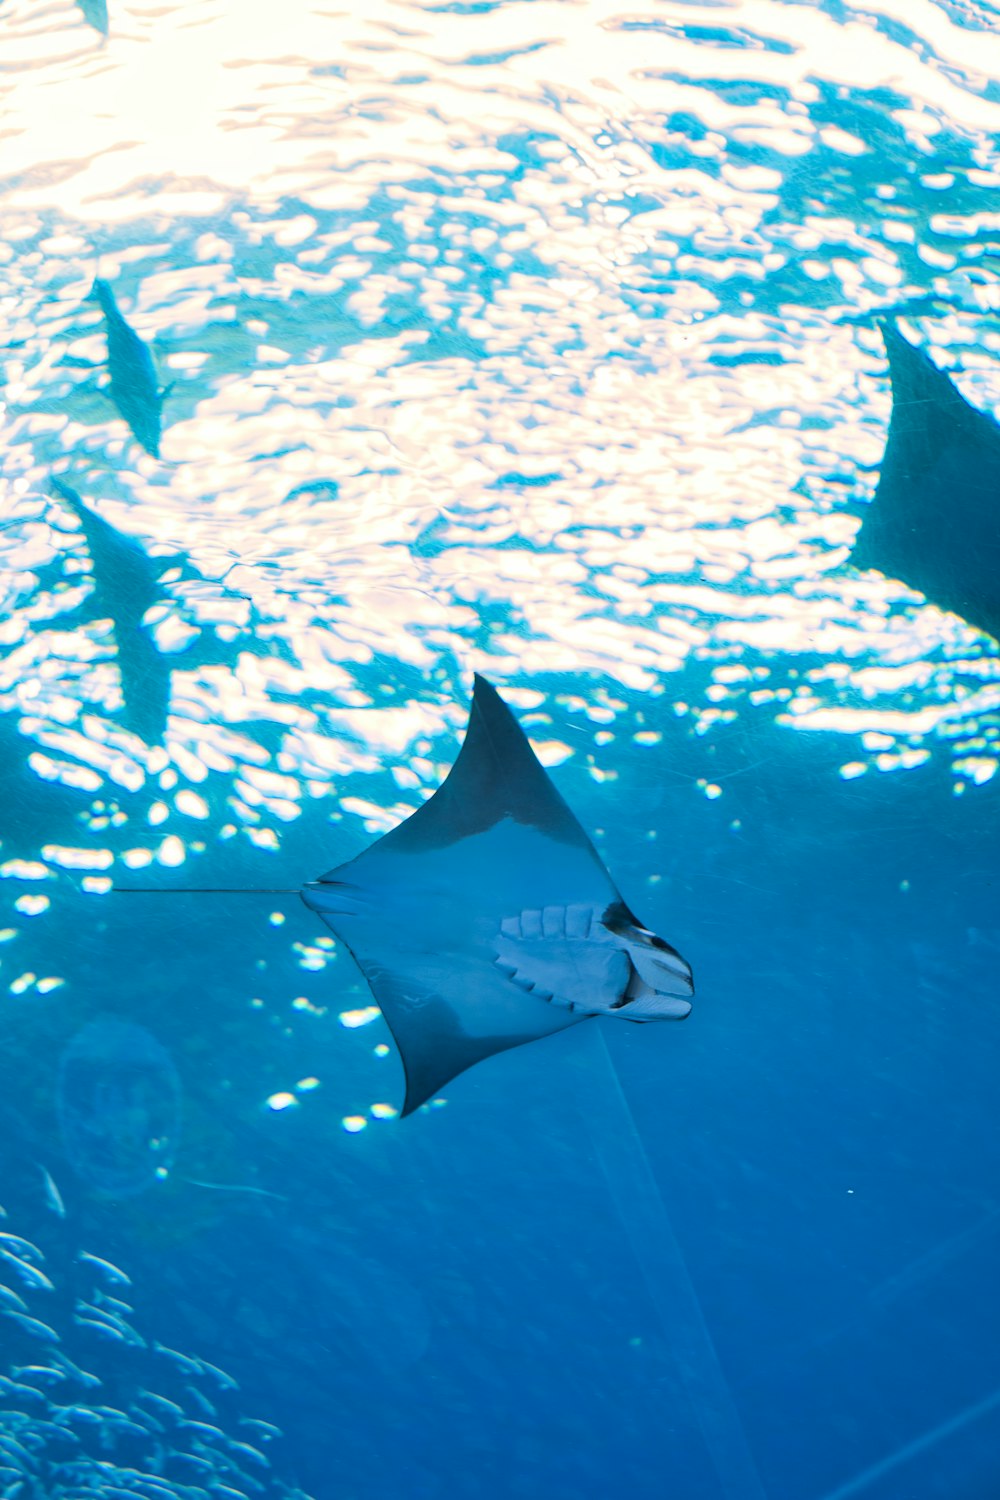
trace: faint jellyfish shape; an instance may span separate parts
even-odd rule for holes
[[[57,1088],[57,1111],[64,1152],[75,1172],[103,1197],[123,1197],[138,1194],[169,1173],[180,1139],[182,1096],[180,1079],[168,1052],[148,1030],[134,1023],[102,1017],[84,1026],[69,1042],[60,1059]]]

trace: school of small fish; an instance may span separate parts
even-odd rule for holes
[[[0,1208],[5,1227],[0,1228],[0,1493],[4,1500],[77,1500],[97,1496],[110,1500],[309,1500],[274,1474],[266,1449],[281,1432],[273,1424],[243,1416],[235,1408],[237,1384],[227,1373],[204,1360],[168,1347],[135,1327],[128,1273],[101,1256],[79,1249],[67,1275],[74,1289],[71,1313],[65,1289],[51,1278],[42,1248],[6,1228],[7,1214]],[[117,1344],[126,1354],[106,1380],[91,1370],[106,1344]],[[57,1186],[43,1168],[46,1202],[61,1221],[66,1218]]]

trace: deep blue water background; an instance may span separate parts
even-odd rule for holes
[[[0,647],[1,926],[0,1227],[38,1241],[58,1288],[45,1313],[121,1404],[155,1377],[144,1354],[91,1340],[70,1319],[79,1248],[128,1268],[143,1333],[222,1365],[240,1382],[239,1409],[284,1429],[268,1452],[276,1473],[321,1500],[678,1495],[683,1500],[990,1500],[1000,1492],[998,1022],[998,647],[892,582],[851,574],[845,549],[876,482],[890,408],[875,316],[892,306],[979,407],[997,409],[1000,73],[996,11],[962,4],[713,6],[378,6],[335,22],[306,3],[233,32],[222,2],[174,13],[113,7],[105,43],[74,5],[4,5],[2,83],[12,110],[7,192],[0,213],[6,377]],[[316,949],[320,926],[291,891],[357,852],[437,785],[457,749],[474,668],[508,691],[536,743],[555,744],[552,774],[631,902],[695,967],[696,1010],[679,1028],[588,1023],[475,1068],[407,1122],[371,1116],[372,1103],[400,1104],[403,1077],[383,1024],[339,1025],[370,998],[348,959]],[[132,1197],[110,1198],[68,1162],[55,1108],[60,1056],[80,1027],[105,1014],[144,1025],[169,1052],[184,1090],[184,1134],[168,1174]],[[53,469],[150,552],[179,552],[197,575],[167,581],[159,641],[176,662],[166,745],[146,746],[117,695],[114,640],[85,615],[59,622],[88,566],[78,533],[45,493]],[[169,379],[162,464],[140,453],[97,386],[104,340],[86,289],[99,268]],[[47,1204],[39,1164],[58,1182],[66,1218]],[[286,1111],[266,1101],[315,1077]]]

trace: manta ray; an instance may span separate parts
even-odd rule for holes
[[[535,1040],[597,1015],[637,1022],[683,1019],[691,1011],[692,969],[673,946],[644,926],[629,908],[586,833],[547,774],[510,709],[490,683],[477,674],[466,737],[450,774],[428,801],[359,856],[303,887],[302,897],[349,949],[363,973],[398,1045],[407,1081],[402,1115],[408,1115],[458,1074],[498,1052]]]
[[[875,569],[924,594],[928,600],[1000,640],[1000,424],[968,403],[944,372],[922,351],[910,344],[890,321],[881,326],[888,357],[893,401],[887,444],[876,495],[866,510],[854,543],[850,562],[859,569]]]

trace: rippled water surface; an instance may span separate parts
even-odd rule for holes
[[[0,11],[0,340],[4,386],[0,494],[0,939],[2,1199],[49,1224],[37,1163],[63,1188],[68,1222],[139,1268],[161,1336],[238,1369],[255,1409],[285,1427],[287,1479],[322,1497],[635,1496],[990,1500],[1000,1487],[995,1090],[1000,646],[892,578],[850,568],[850,543],[878,481],[891,404],[879,319],[890,312],[978,409],[1000,411],[1000,12],[987,0],[576,0],[329,4],[6,0]],[[684,1028],[613,1028],[603,1055],[589,1025],[483,1065],[410,1121],[397,1121],[402,1074],[366,987],[293,892],[411,812],[441,781],[464,725],[473,669],[499,686],[640,912],[693,962],[699,1002]],[[71,1171],[57,1121],[58,1058],[79,1029],[104,1016],[149,1029],[170,1055],[184,1093],[184,1139],[161,1182],[116,1202]],[[110,398],[97,275],[152,354],[164,395],[159,459],[138,444]],[[96,536],[54,477],[113,529]],[[954,541],[942,495],[940,546]]]

